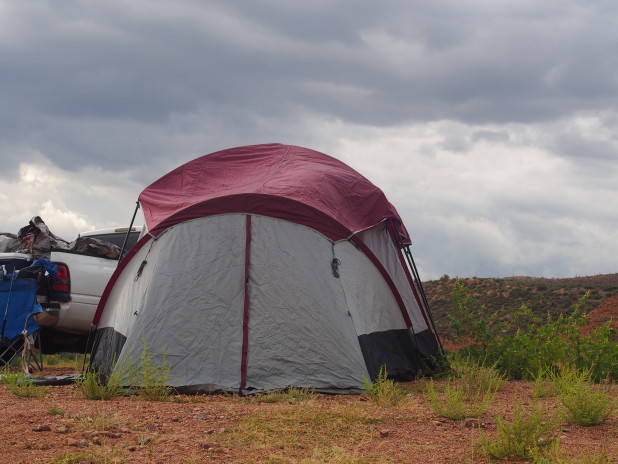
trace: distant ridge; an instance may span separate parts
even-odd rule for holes
[[[590,293],[587,310],[591,320],[609,316],[597,316],[593,311],[606,301],[618,294],[618,273],[566,278],[549,278],[518,276],[499,278],[465,278],[459,279],[470,292],[477,305],[485,304],[488,308],[498,314],[499,319],[507,318],[524,304],[530,308],[538,316],[543,317],[548,313],[554,316],[572,311],[572,307],[586,292]],[[452,288],[457,279],[445,276],[438,280],[425,282],[424,286],[437,328],[441,335],[450,336],[450,329],[448,315],[452,310]]]

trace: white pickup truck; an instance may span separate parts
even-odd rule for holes
[[[68,250],[52,249],[50,260],[58,267],[58,278],[48,286],[39,285],[37,298],[43,309],[37,320],[41,329],[41,348],[44,353],[67,352],[83,352],[87,349],[88,337],[91,330],[91,323],[101,296],[118,263],[118,259],[105,258]],[[10,253],[0,253],[0,265],[3,265],[7,273],[27,267],[32,264],[32,255],[24,253],[12,252]],[[129,228],[101,230],[81,233],[78,237],[95,238],[122,247]],[[125,251],[132,247],[139,237],[141,228],[133,227],[128,235]]]

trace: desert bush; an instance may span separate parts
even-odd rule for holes
[[[107,381],[103,381],[100,374],[95,371],[87,371],[77,383],[79,389],[85,398],[92,400],[108,400],[124,394],[122,383],[122,375],[115,371],[107,378]]]
[[[459,420],[468,417],[478,417],[486,413],[496,393],[503,385],[505,381],[503,375],[493,368],[468,360],[464,360],[455,358],[452,363],[455,376],[450,378],[438,389],[433,380],[428,381],[424,393],[424,399],[438,415],[454,420]]]
[[[451,326],[456,343],[461,346],[459,353],[479,362],[493,366],[512,379],[535,378],[539,372],[556,369],[558,365],[571,365],[581,369],[590,369],[593,380],[599,381],[608,377],[618,378],[618,350],[617,331],[608,324],[592,330],[589,334],[583,334],[582,327],[587,323],[586,310],[589,293],[584,294],[577,303],[573,305],[569,314],[555,317],[550,314],[543,318],[534,315],[531,309],[524,306],[508,320],[498,320],[496,314],[483,305],[479,306],[472,300],[469,290],[458,280],[453,287],[453,310],[450,316]]]
[[[551,397],[556,397],[559,392],[559,386],[557,382],[556,373],[552,370],[545,368],[534,374],[533,396],[536,398]]]
[[[488,365],[483,361],[479,361],[469,358],[463,358],[459,356],[453,356],[451,363],[452,369],[455,374],[458,381],[463,387],[466,397],[471,400],[485,395],[488,391],[494,393],[501,389],[506,382],[505,375],[498,370],[495,366]]]
[[[532,449],[530,455],[532,459],[532,464],[612,464],[614,460],[610,453],[606,449],[596,450],[585,449],[573,456],[567,455],[560,447],[559,440],[555,440],[552,444],[546,447]]]
[[[131,378],[131,384],[141,398],[148,401],[166,401],[174,393],[174,389],[166,384],[170,381],[170,375],[171,365],[164,354],[161,364],[155,364],[152,353],[148,348],[144,339],[143,348],[139,358],[136,362],[128,362],[126,368]]]
[[[592,426],[601,424],[607,421],[618,407],[618,402],[615,397],[609,386],[605,385],[596,385],[582,378],[567,383],[562,380],[559,397],[559,401],[567,411],[566,420],[570,423],[585,426]]]
[[[536,451],[550,445],[554,442],[558,423],[557,419],[536,406],[526,411],[521,405],[516,405],[512,418],[508,420],[502,416],[497,417],[496,422],[497,432],[493,439],[484,434],[480,437],[479,447],[482,454],[497,459],[510,459],[519,460],[530,459]]]
[[[364,391],[370,400],[376,404],[386,407],[399,405],[398,404],[402,401],[406,394],[403,388],[393,380],[388,378],[386,366],[382,366],[378,374],[378,377],[372,382],[364,378]]]

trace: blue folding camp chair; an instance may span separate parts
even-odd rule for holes
[[[2,324],[0,334],[0,366],[9,364],[17,354],[21,354],[25,369],[37,367],[39,371],[43,370],[41,352],[35,348],[35,344],[40,344],[39,327],[33,316],[42,311],[41,307],[38,303],[36,297],[37,291],[36,280],[32,278],[0,282],[0,315]]]

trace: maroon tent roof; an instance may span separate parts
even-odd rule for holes
[[[156,236],[171,226],[195,218],[218,214],[240,212],[274,217],[305,225],[320,232],[332,240],[344,239],[356,232],[370,228],[386,218],[394,218],[399,226],[405,242],[409,242],[409,237],[396,210],[388,201],[382,191],[347,165],[320,152],[296,146],[276,144],[265,144],[232,148],[200,157],[173,170],[146,188],[139,197],[149,232]]]

